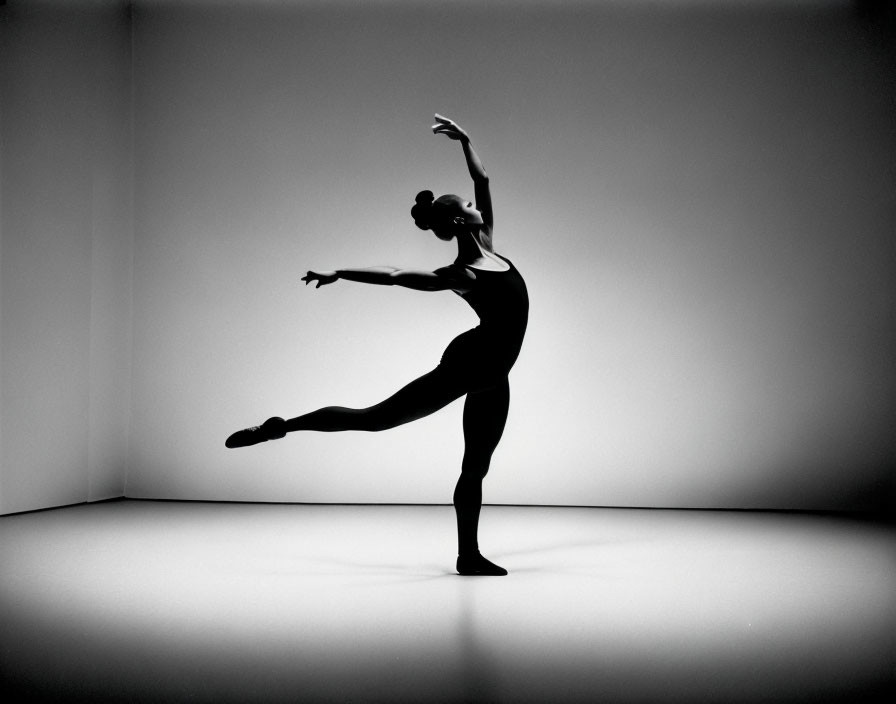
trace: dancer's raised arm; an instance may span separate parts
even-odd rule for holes
[[[306,284],[317,282],[316,288],[333,283],[340,279],[362,283],[378,285],[395,285],[416,290],[427,291],[453,290],[462,292],[469,289],[469,275],[461,268],[447,267],[436,272],[418,270],[400,269],[393,267],[383,266],[320,272],[310,271],[301,279]]]
[[[435,113],[436,124],[431,127],[435,134],[443,134],[461,143],[470,175],[474,183],[474,192],[477,208],[480,212],[485,226],[490,234],[493,227],[493,218],[492,205],[489,186],[489,178],[483,166],[479,157],[473,148],[468,135],[455,121]]]

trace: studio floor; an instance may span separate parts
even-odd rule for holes
[[[509,577],[468,578],[455,575],[453,510],[446,506],[345,506],[188,503],[127,500],[0,517],[0,654],[5,700],[185,702],[882,702],[896,674],[896,532],[892,526],[821,515],[700,511],[485,506],[481,529],[483,552],[510,570]]]

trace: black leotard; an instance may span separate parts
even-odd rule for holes
[[[511,267],[505,271],[488,271],[456,263],[441,271],[466,267],[476,276],[469,291],[459,294],[474,310],[480,318],[479,326],[460,335],[451,342],[443,355],[440,366],[470,380],[471,390],[493,385],[505,378],[518,357],[527,326],[529,302],[526,284],[516,267],[505,257],[497,255]]]

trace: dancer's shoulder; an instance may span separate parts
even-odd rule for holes
[[[451,288],[457,291],[467,291],[477,278],[475,272],[469,267],[459,262],[453,262],[452,264],[436,269],[433,273],[448,280],[451,284]]]

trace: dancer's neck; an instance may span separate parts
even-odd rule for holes
[[[456,237],[458,248],[458,256],[456,262],[477,268],[503,270],[506,266],[494,253],[486,249],[480,241],[478,228],[460,233]]]

